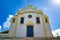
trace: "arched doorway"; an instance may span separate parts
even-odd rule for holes
[[[28,25],[27,28],[27,37],[33,37],[33,26],[32,25]]]
[[[34,25],[30,20],[27,24],[27,37],[33,37],[34,35],[34,29],[33,31],[34,27],[33,29]]]

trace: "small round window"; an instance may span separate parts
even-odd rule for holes
[[[32,15],[28,15],[28,18],[32,18]]]

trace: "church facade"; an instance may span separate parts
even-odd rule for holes
[[[30,6],[23,8],[23,9],[18,11],[16,15],[13,17],[12,18],[10,27],[9,32],[9,36],[12,37],[53,37],[50,26],[49,20],[47,16],[45,15],[44,14],[41,10],[37,10],[37,8],[35,7]]]

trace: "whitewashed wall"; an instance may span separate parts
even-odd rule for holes
[[[13,37],[14,33],[14,28],[17,26],[15,25],[17,24],[13,23],[10,28],[8,36]]]
[[[44,35],[44,31],[41,23],[42,19],[41,18],[42,18],[40,14],[32,13],[26,13],[24,14],[20,14],[18,17],[18,24],[16,34],[17,37],[26,37],[27,32],[27,28],[26,27],[28,22],[31,21],[34,25],[33,29],[34,31],[34,37],[43,37]],[[39,18],[40,16],[40,24],[36,24],[36,19],[37,15]],[[24,19],[24,24],[20,24],[20,19],[23,15]],[[32,15],[32,18],[28,18],[28,15]]]
[[[50,25],[47,23],[45,23],[46,27],[46,30],[48,37],[52,37],[52,33]]]
[[[34,32],[34,37],[44,37],[44,29],[42,23],[42,15],[41,14],[31,13],[26,13],[18,15],[18,23],[17,21],[18,24],[16,30],[16,37],[26,37],[27,33],[27,23],[30,21],[34,24],[33,31],[34,29],[33,34]],[[50,29],[50,25],[49,24],[45,24],[48,37],[51,37]],[[14,27],[17,25],[13,24],[12,24],[10,32],[10,36],[13,36],[14,32]],[[40,24],[36,24],[36,17],[40,17]],[[22,19],[19,18],[24,17],[24,24],[20,24],[20,20]],[[28,15],[32,15],[32,18],[28,18]],[[45,22],[45,21],[44,20],[44,22]]]

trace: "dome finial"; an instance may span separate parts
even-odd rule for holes
[[[28,5],[28,8],[32,8],[32,5]]]
[[[32,8],[32,7],[31,3],[28,3],[28,8]]]

